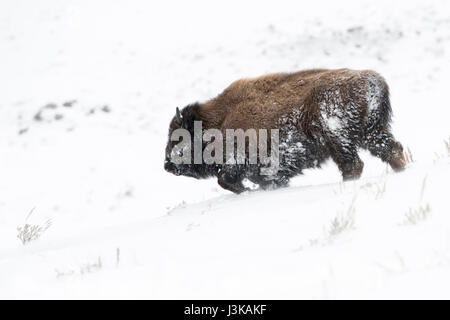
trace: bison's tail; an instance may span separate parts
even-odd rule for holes
[[[370,73],[367,78],[367,92],[368,114],[367,131],[372,131],[377,128],[383,127],[389,129],[392,113],[389,94],[389,88],[385,80],[379,75],[375,73]]]

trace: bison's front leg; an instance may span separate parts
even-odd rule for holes
[[[242,184],[242,177],[238,170],[232,166],[228,166],[221,169],[218,174],[218,184],[223,188],[237,194],[241,193],[245,191],[251,190],[247,188]]]

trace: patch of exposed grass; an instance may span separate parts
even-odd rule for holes
[[[68,276],[77,275],[82,275],[91,273],[99,271],[102,269],[103,265],[101,257],[99,256],[96,261],[87,263],[82,265],[77,269],[72,269],[64,271],[58,270],[60,269],[55,269],[57,279],[58,278],[60,278]]]
[[[450,155],[450,136],[448,139],[444,140],[444,143],[449,157]]]
[[[354,229],[355,219],[354,220],[355,212],[355,206],[356,196],[355,196],[346,211],[340,213],[332,219],[331,225],[327,233],[332,237],[336,236],[346,231]]]
[[[426,220],[431,214],[431,208],[429,204],[424,205],[420,205],[417,207],[413,208],[409,208],[405,215],[405,218],[401,225],[406,226],[411,225],[415,225],[422,221]]]
[[[406,163],[409,164],[413,163],[415,161],[411,150],[408,146],[404,152],[404,155]]]
[[[51,219],[47,219],[42,225],[36,224],[30,224],[26,223],[22,226],[17,227],[17,231],[18,231],[17,237],[22,243],[24,245],[36,240],[41,237],[43,233],[49,229],[52,224]],[[26,219],[26,221],[27,221],[34,211],[34,207],[28,215]]]

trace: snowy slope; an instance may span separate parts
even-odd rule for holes
[[[448,75],[450,71],[450,7],[447,1],[393,3],[389,1],[354,1],[276,2],[230,2],[225,6],[206,1],[156,3],[145,1],[19,1],[0,2],[0,185],[0,298],[450,298],[450,207],[448,196],[450,172],[449,129]],[[396,174],[366,153],[361,153],[366,168],[360,181],[342,183],[338,170],[330,160],[321,170],[308,170],[285,190],[235,195],[221,189],[214,180],[200,181],[168,174],[162,169],[168,124],[176,107],[213,97],[234,80],[269,72],[290,71],[315,67],[373,69],[381,73],[391,86],[395,136],[410,149],[414,159],[403,173]],[[48,221],[52,224],[39,238],[24,245],[16,236],[25,224],[43,226]]]

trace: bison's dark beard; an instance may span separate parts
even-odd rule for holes
[[[217,176],[217,174],[219,169],[217,165],[197,164],[180,164],[166,163],[165,167],[166,171],[170,172],[176,175],[181,175],[191,177],[198,179],[204,179]]]

